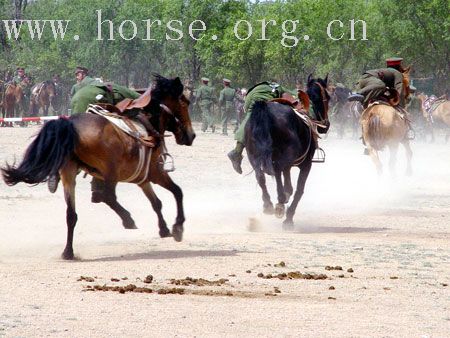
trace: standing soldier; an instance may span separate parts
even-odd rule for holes
[[[83,87],[96,81],[96,80],[89,76],[88,75],[88,70],[87,68],[78,66],[76,69],[75,74],[77,83],[72,87],[70,93],[70,97],[73,97],[76,93],[77,91]]]
[[[228,79],[223,79],[224,88],[221,90],[219,100],[219,111],[221,112],[222,122],[222,135],[228,135],[227,130],[227,126],[228,122],[234,114],[234,101],[236,93],[234,89],[230,87],[231,81]]]
[[[202,84],[197,90],[196,93],[196,101],[200,106],[202,117],[202,131],[205,132],[207,131],[208,127],[211,127],[212,132],[214,133],[215,129],[212,116],[211,116],[213,104],[216,100],[214,96],[214,91],[212,87],[208,85],[210,79],[206,78],[201,78]]]

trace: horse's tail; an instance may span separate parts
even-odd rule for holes
[[[272,158],[272,145],[273,143],[271,135],[271,127],[273,123],[273,120],[266,102],[264,101],[256,101],[252,108],[250,120],[250,126],[251,136],[255,144],[255,162],[256,166],[268,174],[273,175],[274,173]]]
[[[370,143],[373,148],[377,150],[381,150],[382,146],[381,122],[380,117],[376,115],[372,115],[369,119],[368,132],[368,136],[370,140]]]
[[[78,135],[71,120],[59,118],[60,119],[47,122],[33,141],[28,147],[22,161],[18,166],[6,164],[2,171],[4,180],[7,185],[11,186],[21,182],[32,184],[38,184],[46,181],[49,176],[57,173],[73,152],[78,141]]]

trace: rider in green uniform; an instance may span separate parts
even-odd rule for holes
[[[251,115],[251,111],[253,106],[256,101],[266,101],[277,98],[281,98],[285,92],[291,94],[291,92],[275,82],[263,82],[256,85],[248,91],[246,98],[245,97],[244,110],[245,116],[235,135],[235,140],[237,141],[235,149],[229,152],[228,156],[232,163],[234,170],[240,174],[242,174],[242,170],[241,165],[243,157],[242,154],[245,147],[244,143],[245,137],[245,126]]]

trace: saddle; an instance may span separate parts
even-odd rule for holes
[[[158,141],[155,136],[149,135],[147,129],[141,122],[131,118],[125,115],[115,106],[111,104],[103,103],[98,103],[94,105],[89,105],[88,112],[94,113],[102,116],[109,120],[115,126],[138,141],[144,146],[152,148],[156,146]],[[123,123],[117,123],[119,119]]]
[[[276,102],[282,104],[287,105],[299,111],[303,110],[308,111],[309,111],[310,103],[308,95],[303,91],[302,90],[298,90],[298,98],[296,99],[295,97],[288,93],[283,93],[281,98],[276,98],[269,101],[272,102]]]
[[[148,88],[147,90],[136,99],[131,99],[127,98],[123,100],[116,104],[115,108],[116,108],[121,112],[119,113],[123,113],[128,110],[137,109],[142,109],[149,105],[149,104],[151,100],[151,88]]]

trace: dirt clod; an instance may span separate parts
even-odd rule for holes
[[[348,273],[352,273],[355,271],[351,268],[350,268],[348,269],[347,270]]]
[[[334,286],[330,286],[329,289],[330,290],[335,290],[335,287]]]
[[[274,267],[286,267],[286,263],[283,261],[280,262],[276,264],[274,264]]]
[[[323,274],[310,273],[306,273],[304,274],[298,271],[293,271],[295,272],[282,273],[275,275],[269,274],[265,275],[261,273],[258,274],[258,277],[265,279],[268,279],[277,278],[281,280],[304,279],[311,280],[321,280],[326,279],[329,277],[327,275]]]
[[[185,279],[172,279],[170,280],[170,284],[176,285],[191,286],[191,285],[204,287],[202,286],[220,286],[224,284],[229,281],[228,279],[224,279],[224,278],[218,280],[212,281],[201,278],[198,279],[190,277],[186,277]]]
[[[95,280],[95,278],[94,277],[82,276],[81,276],[76,280],[79,281],[94,282]]]
[[[326,265],[325,270],[329,271],[336,270],[341,271],[344,269],[340,266],[327,266]]]
[[[153,276],[151,275],[147,275],[143,281],[143,282],[148,284],[152,283],[153,279]]]

